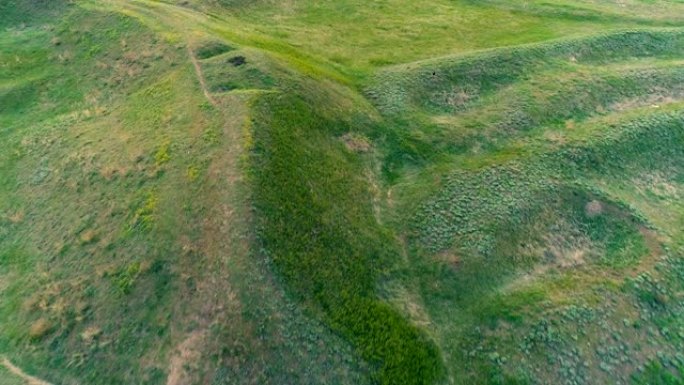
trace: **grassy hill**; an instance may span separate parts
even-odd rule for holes
[[[63,384],[677,384],[684,381],[684,13],[682,1],[404,1],[79,0],[65,1],[7,0],[0,8],[0,301],[0,385],[36,381]]]

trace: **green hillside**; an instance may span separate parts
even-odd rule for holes
[[[684,4],[681,0],[436,1],[182,0],[4,0],[0,5],[0,305],[0,384],[384,384],[684,384]]]

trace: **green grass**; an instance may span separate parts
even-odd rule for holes
[[[684,380],[680,379],[684,374],[680,373],[679,377],[663,367],[662,365],[656,362],[657,363],[652,363],[647,366],[642,374],[635,376],[634,383],[639,385],[643,384],[674,385],[682,384]]]
[[[0,352],[27,372],[54,383],[229,384],[507,384],[680,383],[684,365],[683,260],[684,133],[682,1],[500,1],[372,2],[195,0],[183,1],[114,0],[69,2],[6,1],[0,7],[0,331]]]
[[[11,58],[12,83],[3,88],[3,99],[13,102],[1,115],[4,147],[0,153],[0,253],[2,260],[0,349],[24,370],[52,382],[166,383],[178,345],[196,332],[204,336],[200,346],[190,346],[192,360],[178,364],[189,378],[225,383],[257,381],[261,383],[365,383],[365,365],[357,361],[348,344],[292,304],[257,250],[251,251],[252,237],[245,184],[235,185],[243,143],[226,138],[226,131],[241,133],[248,99],[238,96],[225,100],[225,114],[207,103],[184,47],[164,40],[132,18],[112,13],[85,10],[73,5],[52,26],[33,25],[3,32],[2,58]],[[31,326],[44,319],[50,327],[37,338],[30,337]],[[194,168],[194,182],[187,177],[187,169]],[[228,225],[226,214],[236,212]],[[21,88],[24,81],[38,85]]]
[[[364,71],[381,66],[476,49],[504,46],[595,32],[598,23],[604,28],[616,28],[639,25],[643,21],[628,17],[619,6],[605,7],[611,10],[601,13],[591,10],[577,16],[569,18],[553,13],[534,12],[542,7],[528,7],[524,11],[522,2],[506,2],[502,5],[497,2],[443,1],[431,2],[430,7],[401,0],[385,0],[369,4],[359,1],[327,2],[299,2],[287,1],[276,4],[261,2],[230,4],[229,10],[217,10],[251,23],[259,33],[274,37],[345,67],[357,68]],[[663,23],[680,21],[675,10],[681,10],[681,5],[667,4],[672,8],[650,9],[649,14],[660,16],[664,19],[644,17],[644,23]],[[585,16],[587,12],[596,16],[593,20]]]
[[[574,63],[562,64],[563,73],[553,69],[557,62],[544,59],[539,62],[543,69],[532,74],[518,73],[516,68],[529,68],[534,65],[524,48],[520,56],[530,61],[521,67],[500,65],[469,78],[450,80],[454,84],[477,83],[483,96],[449,111],[449,120],[436,129],[426,126],[424,114],[446,115],[448,106],[432,103],[427,95],[440,91],[416,72],[396,72],[406,80],[414,76],[425,89],[419,104],[394,109],[380,99],[380,107],[404,123],[397,128],[422,125],[424,132],[414,140],[435,140],[416,148],[434,151],[395,164],[390,176],[395,182],[399,213],[391,219],[401,226],[413,241],[413,280],[418,287],[428,315],[436,327],[440,346],[451,358],[446,367],[453,368],[457,383],[565,382],[574,379],[588,383],[625,374],[614,369],[642,359],[640,335],[628,336],[629,344],[617,346],[598,361],[585,351],[566,353],[571,347],[596,344],[599,336],[568,330],[576,321],[558,323],[558,331],[544,337],[541,357],[548,357],[551,370],[527,359],[528,349],[517,350],[526,329],[538,319],[549,323],[549,311],[569,304],[602,308],[609,325],[634,303],[615,293],[614,285],[635,269],[650,269],[648,260],[664,252],[649,231],[651,216],[637,207],[654,199],[670,203],[669,209],[681,214],[681,207],[665,196],[656,197],[616,195],[604,180],[643,178],[645,174],[666,174],[673,184],[681,174],[681,136],[684,129],[679,98],[680,82],[662,65],[640,61],[631,64],[636,53],[627,54],[630,64],[606,66],[603,59],[585,69]],[[649,291],[644,295],[676,313],[678,306]],[[454,74],[468,74],[469,60],[448,63]],[[653,340],[665,358],[679,345]],[[485,52],[486,57],[516,57],[518,51]],[[652,96],[657,92],[673,96],[662,99],[639,100],[641,94]],[[420,168],[425,170],[398,177],[396,170]],[[536,52],[548,52],[563,43],[535,47]],[[668,57],[677,57],[680,51],[666,42]],[[650,84],[662,75],[670,78],[658,86]],[[594,55],[594,48],[583,48],[584,57]],[[444,131],[458,133],[457,137],[439,136]],[[592,202],[600,202],[594,215],[590,209]],[[399,89],[421,92],[419,86]],[[682,234],[664,231],[680,240]],[[448,141],[461,144],[450,150]],[[622,332],[618,326],[612,327],[618,337]],[[592,81],[575,80],[590,75]],[[672,185],[670,194],[675,194],[678,185]],[[474,138],[463,136],[470,129]],[[407,153],[398,146],[395,152]]]
[[[3,385],[23,385],[24,381],[8,371],[4,366],[0,366],[0,384]]]
[[[332,327],[354,344],[362,357],[378,368],[373,378],[380,384],[429,384],[440,378],[442,369],[436,349],[419,330],[409,324],[387,305],[374,298],[374,283],[386,267],[396,247],[389,236],[378,228],[372,215],[369,192],[359,162],[346,153],[341,143],[326,137],[326,133],[343,133],[350,129],[347,124],[327,121],[308,109],[304,101],[275,95],[269,102],[257,107],[260,118],[255,126],[255,203],[263,218],[260,227],[261,238],[280,272],[298,295],[321,311]]]

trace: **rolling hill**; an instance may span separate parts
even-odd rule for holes
[[[0,384],[167,384],[680,384],[684,382],[684,3],[679,0],[438,1],[181,0],[4,0],[0,5],[0,298]]]

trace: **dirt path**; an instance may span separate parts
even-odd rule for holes
[[[189,384],[193,382],[192,374],[188,372],[187,367],[189,363],[195,364],[201,357],[202,352],[201,348],[203,344],[206,334],[204,330],[198,330],[189,334],[185,341],[178,345],[175,353],[171,358],[169,366],[169,372],[166,384],[171,385]]]
[[[27,385],[52,385],[50,383],[29,375],[19,368],[11,363],[6,357],[2,357],[2,365],[6,367],[11,373],[18,377],[23,379]]]
[[[189,44],[188,43],[187,49],[189,57],[193,65],[199,82],[202,90],[206,98],[214,107],[218,107],[219,105],[216,99],[212,96],[207,87],[206,83],[201,66],[197,58]]]

